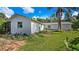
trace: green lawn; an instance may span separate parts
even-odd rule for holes
[[[79,36],[79,31],[73,31],[59,32],[55,32],[50,30],[50,31],[43,33],[45,32],[41,33],[35,34],[28,37],[28,41],[27,39],[26,45],[22,46],[20,49],[20,50],[27,51],[66,51],[67,50],[64,43],[65,38],[68,37],[70,39],[74,38]]]

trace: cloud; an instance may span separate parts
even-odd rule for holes
[[[50,18],[47,16],[42,16],[39,18],[43,19]]]
[[[78,14],[77,10],[76,12],[75,10],[72,15],[73,16],[77,16]]]
[[[47,16],[32,16],[34,17],[31,17],[36,19],[37,18],[43,19],[50,18]]]
[[[34,13],[35,10],[33,8],[29,7],[23,7],[21,8],[25,11],[22,11],[27,14],[28,13]]]
[[[35,18],[35,19],[40,17],[38,16],[34,16],[31,18]]]
[[[0,13],[4,13],[6,17],[10,18],[14,13],[15,12],[11,9],[7,7],[0,7]]]
[[[41,11],[38,12],[41,13]]]

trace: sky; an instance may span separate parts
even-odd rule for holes
[[[5,14],[6,16],[6,17],[10,18],[11,16],[15,14],[19,14],[30,18],[40,18],[38,17],[43,18],[47,18],[54,14],[56,12],[57,8],[56,7],[52,7],[52,9],[48,10],[47,7],[0,7],[0,12]],[[75,11],[74,13],[73,11],[73,15],[77,15],[79,13]],[[63,14],[62,18],[66,17],[64,16]]]
[[[15,14],[17,14],[24,15],[24,16],[32,18],[32,17],[36,18],[37,17],[44,17],[42,18],[50,17],[54,12],[55,14],[56,8],[52,8],[51,10],[48,10],[47,7],[0,7],[0,12],[4,13],[8,18]]]

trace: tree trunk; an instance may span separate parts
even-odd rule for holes
[[[58,29],[60,32],[61,28],[61,18],[59,18],[58,21]]]

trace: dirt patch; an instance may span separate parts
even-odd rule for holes
[[[26,43],[26,40],[7,40],[3,38],[0,38],[0,51],[16,51],[17,50]]]

